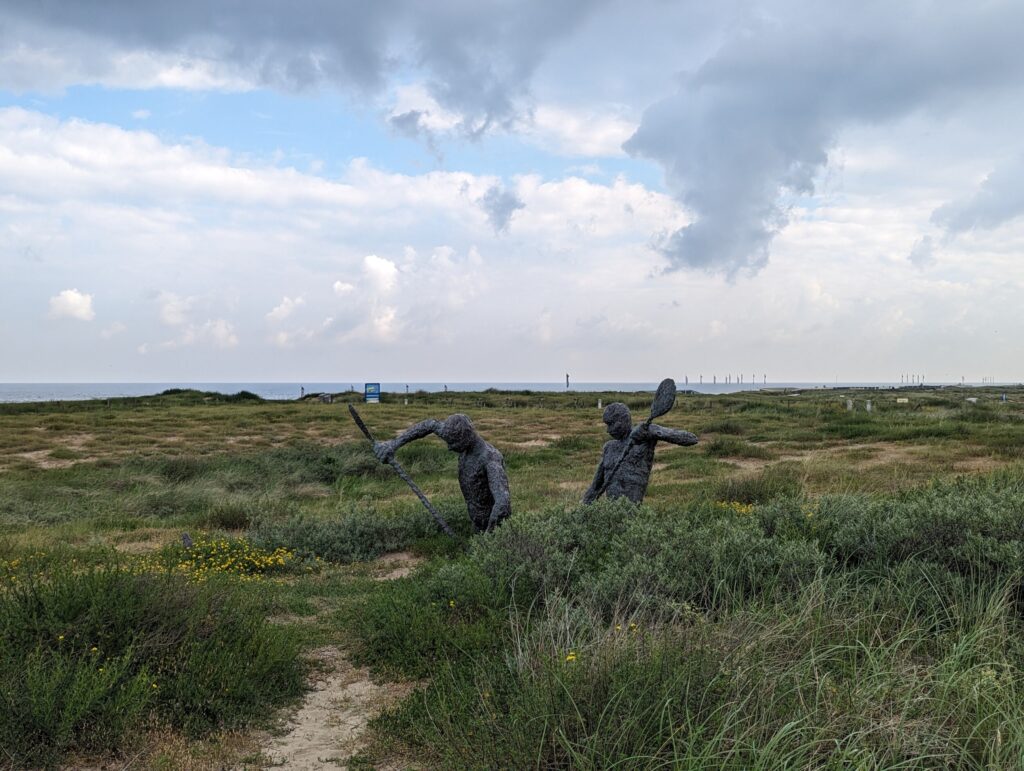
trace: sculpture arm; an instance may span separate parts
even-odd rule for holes
[[[597,467],[594,478],[590,486],[585,493],[582,501],[586,506],[597,500],[598,494],[604,485],[605,470],[604,455],[602,452],[602,457]]]
[[[684,446],[688,446],[697,444],[699,440],[695,434],[683,430],[668,428],[655,424],[650,424],[649,429],[650,435],[657,440],[664,441],[674,444]]]
[[[489,518],[487,529],[489,531],[510,515],[511,510],[508,478],[502,460],[498,457],[490,460],[486,466],[488,485],[494,501]]]
[[[437,432],[441,425],[440,421],[429,419],[416,424],[394,439],[374,443],[373,452],[382,463],[389,463],[394,457],[395,452],[407,443]]]

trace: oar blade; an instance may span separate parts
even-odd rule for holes
[[[667,413],[673,407],[676,397],[676,385],[674,380],[670,378],[665,378],[659,385],[656,391],[654,399],[651,406],[650,415],[651,419],[659,417]]]

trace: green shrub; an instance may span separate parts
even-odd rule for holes
[[[758,504],[781,498],[797,498],[803,494],[803,484],[795,470],[783,465],[773,465],[754,475],[726,479],[715,486],[713,493],[715,500],[734,501],[747,504]]]
[[[824,549],[841,561],[853,564],[871,562],[877,565],[895,564],[911,558],[936,563],[953,572],[1005,577],[1019,571],[1024,563],[1024,482],[1014,475],[997,475],[987,478],[967,478],[935,484],[894,497],[873,499],[866,496],[825,497],[819,502],[815,516],[816,534]]]
[[[500,593],[486,576],[474,566],[463,561],[439,567],[431,567],[418,572],[415,579],[401,579],[390,582],[379,592],[372,594],[353,611],[350,624],[359,637],[353,653],[357,662],[412,678],[432,677],[438,664],[477,656],[498,655],[505,641],[507,614]]]
[[[727,435],[715,437],[710,443],[704,444],[704,453],[712,457],[732,457],[768,459],[774,456],[768,449],[750,443],[736,437]]]
[[[14,766],[55,764],[65,752],[124,749],[150,716],[180,730],[199,734],[216,728],[242,725],[265,716],[268,708],[295,697],[303,687],[296,636],[281,627],[267,625],[253,595],[221,582],[190,583],[172,573],[133,573],[115,561],[92,567],[71,563],[49,565],[44,579],[26,570],[0,584],[0,736],[0,742]]]
[[[407,548],[417,541],[438,535],[438,527],[427,512],[418,507],[391,514],[382,514],[371,509],[353,507],[336,519],[320,519],[298,514],[282,521],[265,517],[254,520],[247,537],[254,545],[269,549],[284,547],[306,558],[318,557],[327,561],[341,563],[370,560],[388,552]],[[468,531],[467,516],[453,512],[445,518],[454,529]]]
[[[741,423],[733,419],[727,418],[722,418],[712,421],[704,425],[703,432],[708,433],[739,435],[744,434],[744,428]]]

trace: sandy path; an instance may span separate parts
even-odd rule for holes
[[[347,760],[365,746],[364,734],[370,719],[411,692],[416,683],[373,683],[367,669],[354,667],[341,649],[332,646],[314,650],[309,657],[318,664],[318,671],[302,704],[285,726],[284,734],[264,742],[263,753],[270,766],[301,771],[347,768]],[[422,559],[404,551],[385,555],[375,561],[378,569],[377,580],[393,580],[408,575]]]
[[[273,740],[263,751],[272,765],[299,771],[310,771],[316,769],[344,769],[348,758],[360,749],[362,737],[370,718],[393,698],[392,689],[372,682],[367,671],[353,666],[337,648],[329,647],[315,650],[312,657],[326,668],[315,682],[299,710],[288,722],[285,734]]]

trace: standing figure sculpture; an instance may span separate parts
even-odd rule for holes
[[[373,452],[382,463],[390,463],[396,451],[409,442],[434,434],[441,438],[451,451],[459,453],[458,475],[461,490],[466,502],[469,516],[477,532],[490,531],[511,514],[508,478],[504,466],[503,457],[499,451],[480,437],[469,418],[463,414],[455,414],[442,421],[428,419],[413,426],[395,439],[374,443]]]
[[[625,404],[617,402],[608,405],[603,412],[603,420],[612,439],[605,443],[600,461],[593,481],[583,498],[583,504],[591,504],[605,491],[609,498],[625,497],[637,504],[641,503],[645,495],[652,467],[657,441],[664,441],[683,446],[698,444],[698,437],[687,431],[668,428],[651,423],[643,423],[633,428],[629,409]]]

